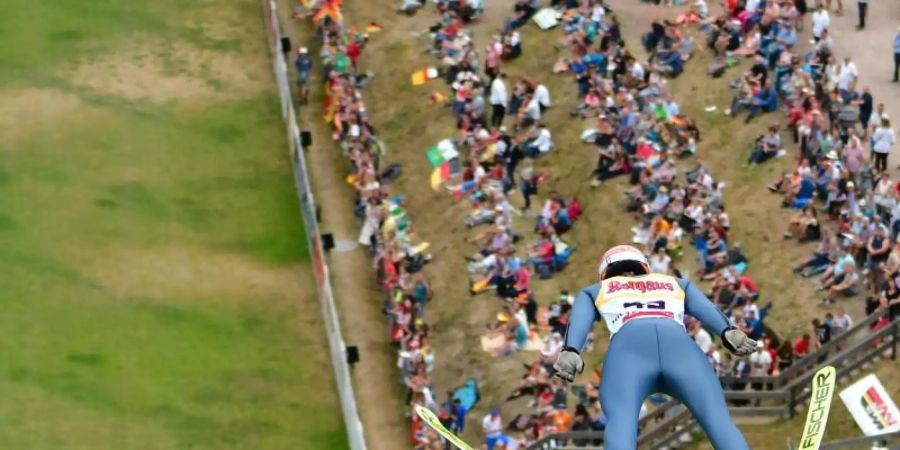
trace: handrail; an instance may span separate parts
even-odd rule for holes
[[[679,401],[673,398],[669,398],[669,400],[653,409],[640,419],[639,424],[639,430],[647,426],[650,422],[663,417],[669,409],[680,405]]]
[[[859,352],[866,347],[871,347],[872,341],[885,338],[889,334],[891,334],[900,323],[895,321],[887,326],[873,333],[865,339],[853,344],[852,346],[829,358],[822,363],[823,366],[828,365],[838,366],[840,362]],[[815,372],[809,372],[786,385],[786,389],[790,389],[807,385],[814,376]],[[838,368],[839,372],[842,368]],[[880,345],[887,343],[883,342]]]
[[[687,433],[692,433],[695,428],[699,427],[699,423],[694,420],[688,420],[682,428],[673,431],[666,435],[661,440],[650,443],[650,448],[655,450],[656,449],[664,447],[670,447],[670,444],[677,439],[679,439],[682,434]]]
[[[836,379],[842,379],[890,347],[895,349],[897,332],[900,322],[895,322],[875,333],[870,338],[860,342],[838,355],[824,362],[823,365],[831,365],[836,367]],[[789,417],[793,416],[794,407],[802,403],[811,395],[811,391],[805,389],[815,374],[811,373],[796,380],[785,388],[790,394],[789,407]],[[896,337],[890,341],[884,340],[875,346],[871,346],[874,340],[883,339],[890,335]],[[859,356],[847,365],[841,364],[852,356]],[[891,355],[895,357],[895,352]],[[799,390],[799,394],[794,393]]]
[[[691,418],[691,413],[687,408],[683,408],[676,414],[666,419],[655,427],[639,435],[638,440],[638,444],[640,445],[651,441],[659,435],[665,436],[673,426],[677,425],[680,421],[689,421]]]
[[[575,431],[571,432],[556,433],[540,439],[533,444],[528,448],[541,448],[547,443],[551,441],[561,441],[565,442],[572,439],[588,439],[593,440],[602,439],[603,435],[603,431]],[[668,401],[654,408],[639,420],[639,430],[645,429],[649,424],[657,419],[662,418],[668,410],[681,404],[677,399],[670,398]]]
[[[845,332],[835,337],[815,351],[807,355],[795,362],[777,377],[782,384],[797,372],[804,368],[808,370],[810,366],[819,366],[817,362],[820,357],[827,354],[852,336],[857,334],[862,331],[869,331],[870,326],[874,324],[884,316],[888,314],[888,309],[871,314]]]
[[[770,384],[776,387],[786,385],[798,372],[807,370],[818,365],[818,361],[822,356],[827,354],[861,331],[867,331],[870,327],[888,313],[887,309],[870,315],[846,331],[836,336],[831,340],[819,348],[796,361],[777,376],[768,376],[741,378],[730,376],[724,376],[719,378],[724,384],[737,383],[757,383]]]
[[[822,450],[833,450],[851,448],[857,448],[858,445],[867,444],[884,440],[889,442],[900,441],[900,432],[894,432],[885,434],[870,436],[865,436],[854,438],[823,443],[819,448]]]
[[[792,418],[796,406],[803,403],[811,394],[806,388],[815,373],[811,370],[802,375],[789,380],[785,378],[783,387],[778,388],[776,384],[777,377],[757,377],[753,379],[771,383],[775,389],[771,391],[739,391],[729,390],[723,391],[727,400],[776,400],[779,404],[766,406],[732,406],[728,409],[735,415],[740,416],[753,415],[787,415]],[[891,359],[896,359],[898,340],[900,340],[900,321],[894,321],[881,329],[844,348],[820,364],[836,366],[836,379],[844,378],[888,349],[891,349]],[[672,399],[655,409],[641,420],[641,433],[638,439],[639,446],[648,446],[654,450],[670,443],[680,435],[694,429],[698,424],[688,409],[684,408],[674,415],[666,418],[655,426],[649,429],[644,428],[650,420],[657,418],[681,402]],[[566,432],[547,436],[527,448],[531,450],[548,450],[547,444],[553,442],[566,442],[571,438]],[[841,336],[855,334],[864,327],[867,328],[887,312],[881,312],[872,315]],[[842,340],[836,340],[834,345],[825,345],[820,350],[809,355],[818,364],[819,357],[834,349]],[[602,432],[579,432],[578,439],[595,440],[602,439]],[[680,430],[672,430],[676,425],[682,425]],[[743,384],[749,379],[740,379]],[[844,448],[842,447],[822,447],[826,448]]]

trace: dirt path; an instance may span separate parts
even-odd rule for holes
[[[347,252],[331,252],[328,257],[337,306],[340,314],[344,338],[348,345],[358,345],[361,359],[352,369],[355,390],[368,448],[372,450],[405,448],[408,437],[408,426],[402,414],[402,390],[399,384],[399,373],[395,370],[396,352],[390,343],[388,325],[381,313],[381,294],[374,282],[374,273],[371,260],[362,248]],[[347,165],[339,149],[333,142],[321,116],[323,91],[319,83],[313,83],[310,106],[298,109],[302,129],[309,129],[313,136],[313,144],[306,154],[317,202],[321,209],[320,229],[325,233],[333,233],[336,239],[356,240],[360,225],[352,213],[353,193],[343,179]],[[291,0],[280,0],[279,5],[283,32],[290,36],[295,48],[301,46],[314,47],[311,34],[306,22],[296,22],[290,19],[291,8],[297,3]],[[345,15],[352,15],[352,5],[347,5]],[[330,374],[330,369],[323,368],[324,372]],[[317,54],[312,48],[310,53]]]
[[[900,84],[891,82],[893,67],[892,42],[900,24],[900,3],[893,1],[870,1],[868,15],[865,29],[860,31],[855,30],[858,21],[856,0],[844,0],[844,16],[837,16],[832,13],[830,31],[835,44],[835,52],[840,59],[849,54],[856,64],[860,75],[860,85],[870,85],[875,103],[884,102],[888,113],[892,120],[892,128],[900,132]],[[896,146],[889,159],[889,168],[897,172],[895,168],[900,164],[900,153]]]

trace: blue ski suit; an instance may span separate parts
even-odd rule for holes
[[[603,410],[608,419],[604,438],[606,450],[635,450],[637,446],[638,425],[640,408],[646,397],[658,391],[681,400],[693,414],[717,450],[745,450],[749,448],[743,436],[731,419],[718,378],[704,354],[687,333],[683,324],[683,314],[698,318],[707,329],[719,335],[730,326],[729,321],[696,286],[684,279],[655,274],[646,276],[614,277],[582,289],[575,299],[565,339],[565,346],[581,351],[596,319],[603,317],[613,335],[605,357],[600,393]]]

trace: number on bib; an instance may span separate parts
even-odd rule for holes
[[[655,300],[657,301],[641,302],[632,302],[624,303],[623,306],[626,309],[630,309],[632,308],[637,309],[641,309],[645,308],[650,309],[665,309],[665,301],[661,300]]]

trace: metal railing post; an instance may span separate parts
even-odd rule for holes
[[[789,388],[789,393],[787,405],[788,409],[788,415],[789,419],[793,419],[795,413],[794,409],[795,397],[795,390],[792,384]]]
[[[891,359],[896,360],[897,349],[898,327],[898,322],[892,322],[893,329],[892,334],[892,340],[891,345],[892,349],[891,354]]]

